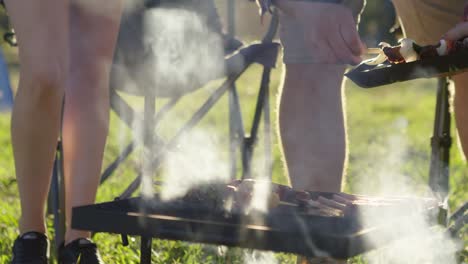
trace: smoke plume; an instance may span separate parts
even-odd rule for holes
[[[374,264],[387,263],[394,264],[417,263],[438,263],[455,264],[455,252],[457,248],[456,242],[447,236],[441,228],[435,227],[424,214],[420,213],[416,209],[415,214],[407,218],[409,212],[402,210],[400,215],[395,215],[395,210],[388,212],[383,211],[375,212],[364,212],[361,216],[363,222],[372,225],[378,219],[389,217],[384,224],[391,225],[391,229],[394,234],[399,234],[400,237],[388,245],[365,256],[369,263]],[[395,120],[391,128],[391,133],[386,137],[385,151],[376,157],[373,149],[369,150],[373,157],[369,160],[377,167],[367,171],[375,171],[371,175],[363,176],[358,187],[359,193],[387,196],[400,196],[406,199],[411,197],[426,196],[431,194],[429,188],[425,182],[412,180],[409,175],[402,174],[402,169],[408,156],[408,145],[406,131],[408,122],[405,118],[401,117]],[[386,239],[378,235],[373,235],[368,242],[374,243]],[[371,187],[365,182],[378,182]],[[391,219],[400,219],[394,224],[390,223]]]

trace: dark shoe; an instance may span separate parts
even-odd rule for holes
[[[63,243],[59,250],[59,264],[104,264],[100,256],[95,243],[88,239],[84,238],[80,238],[71,242],[64,247]]]
[[[13,248],[13,256],[11,264],[48,264],[48,240],[46,235],[42,233],[36,232],[27,232],[17,238],[14,243]]]

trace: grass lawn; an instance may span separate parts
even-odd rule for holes
[[[348,82],[346,86],[347,102],[347,115],[349,143],[349,164],[347,170],[346,191],[367,194],[405,194],[410,193],[424,195],[427,190],[429,163],[429,140],[431,136],[434,111],[436,82],[432,80],[423,80],[369,90],[361,89]],[[153,256],[153,263],[224,263],[227,254],[234,263],[295,263],[295,257],[287,254],[254,253],[246,250],[230,249],[221,255],[217,247],[169,241],[155,240]],[[19,203],[13,165],[13,159],[9,135],[10,125],[10,113],[1,113],[0,118],[0,231],[2,235],[0,242],[0,263],[7,263],[10,257],[10,247],[17,234],[17,221],[19,214]],[[138,263],[139,253],[139,243],[137,239],[132,239],[129,247],[120,246],[120,236],[99,233],[95,238],[107,263]],[[455,143],[451,153],[451,187],[449,204],[452,211],[468,199],[468,170]],[[210,131],[210,136],[217,139],[221,160],[226,156],[227,116],[227,99],[223,98],[200,125],[202,131]],[[99,190],[98,201],[108,201],[120,193],[132,179],[138,166],[138,158],[129,161]],[[255,99],[260,75],[258,67],[253,67],[238,83],[244,114],[250,117],[253,112]],[[174,125],[178,124],[201,103],[211,89],[209,87],[193,94],[182,101],[175,112],[161,130],[161,135],[169,135]],[[111,131],[106,149],[105,164],[109,163],[130,136],[130,132],[113,113],[111,119]],[[277,144],[275,144],[274,182],[286,183]],[[17,82],[17,66],[13,52],[8,54],[11,64],[13,83]],[[281,69],[276,69],[273,74],[272,87],[278,87]],[[367,256],[361,256],[348,261],[350,263],[366,263]],[[138,98],[127,97],[136,108],[141,105]],[[277,92],[273,92],[275,97],[270,101],[275,102]],[[370,255],[379,255],[377,251]],[[53,223],[49,217],[49,224]],[[50,227],[49,232],[54,232]]]

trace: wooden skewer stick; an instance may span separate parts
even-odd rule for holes
[[[298,207],[298,205],[297,204],[281,201],[280,200],[279,205],[284,205]]]
[[[368,54],[370,54],[377,55],[382,53],[382,50],[379,48],[367,48],[365,53]]]

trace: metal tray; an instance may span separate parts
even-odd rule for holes
[[[370,66],[363,63],[348,71],[345,75],[347,77],[359,86],[365,88],[371,88],[379,86],[422,78],[428,78],[449,76],[457,74],[468,70],[468,50],[463,50],[453,54],[416,61],[408,63],[396,64],[382,64],[375,66]]]

